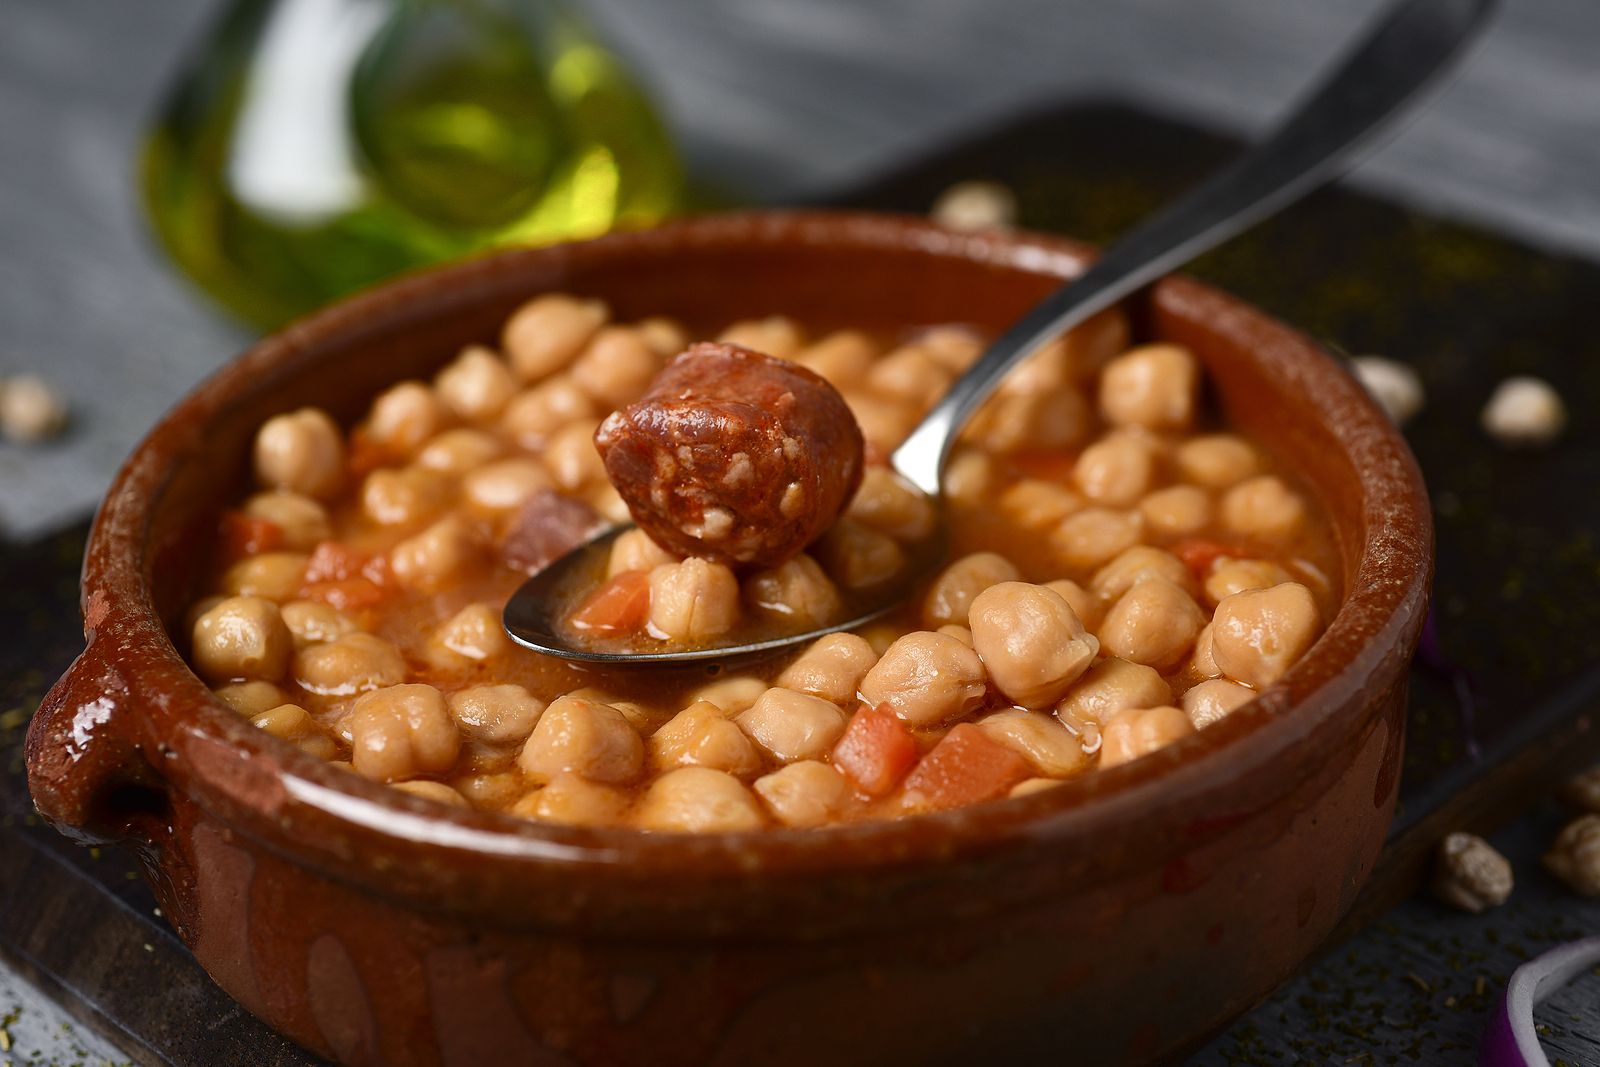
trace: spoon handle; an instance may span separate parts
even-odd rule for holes
[[[1055,337],[1290,204],[1332,177],[1356,150],[1370,146],[1420,92],[1437,81],[1488,18],[1496,0],[1404,0],[1398,3],[1271,134],[1235,161],[1110,245],[1088,269],[1038,304],[987,349],[893,454],[894,469],[930,494],[937,494],[946,457],[957,433],[1009,370]]]

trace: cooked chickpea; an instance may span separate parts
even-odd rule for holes
[[[503,627],[501,607],[488,603],[474,603],[462,608],[436,628],[431,637],[434,645],[466,660],[480,662],[504,655],[512,650],[513,646]]]
[[[545,708],[518,756],[518,765],[531,780],[546,781],[564,772],[575,773],[596,782],[619,783],[637,777],[643,765],[644,747],[639,735],[619,710],[611,705],[567,694],[555,700]]]
[[[934,506],[930,499],[888,468],[873,466],[865,470],[861,486],[844,513],[853,520],[903,542],[920,540],[932,532],[935,520]]]
[[[380,525],[413,526],[433,518],[449,504],[454,494],[454,484],[449,476],[439,471],[420,467],[407,467],[399,469],[381,468],[371,471],[364,479],[361,490],[361,509],[366,518]]]
[[[812,759],[789,764],[755,781],[752,788],[779,822],[790,827],[808,827],[821,825],[835,818],[848,807],[852,791],[842,775],[828,764]]]
[[[268,552],[245,558],[232,565],[223,575],[220,583],[223,590],[231,595],[256,596],[280,602],[296,597],[303,585],[308,561],[307,554],[291,552]]]
[[[1200,372],[1196,360],[1185,348],[1169,344],[1153,344],[1135,348],[1110,361],[1103,370],[1100,381],[1099,406],[1103,416],[1115,426],[1136,426],[1154,430],[1186,430],[1192,424],[1196,407]]]
[[[326,510],[319,502],[303,495],[284,491],[270,491],[256,494],[247,500],[243,510],[247,515],[273,523],[282,532],[284,547],[296,551],[308,551],[320,542],[331,537],[331,528]]]
[[[973,646],[994,686],[1013,703],[1032,708],[1045,707],[1057,701],[1090,664],[1099,650],[1097,640],[1085,632],[1081,622],[1063,597],[1046,587],[1018,582],[1004,582],[985,589],[971,602],[970,619]]]
[[[811,549],[825,571],[835,582],[847,589],[863,589],[878,585],[899,575],[906,565],[905,555],[898,543],[886,535],[847,518],[840,518]]]
[[[1179,445],[1174,455],[1179,475],[1186,481],[1203,489],[1224,490],[1258,473],[1261,461],[1254,447],[1239,437],[1229,434],[1212,434],[1190,438]]]
[[[1104,606],[1100,598],[1070,579],[1057,579],[1043,584],[1047,588],[1055,592],[1065,600],[1086,629],[1092,630],[1097,627],[1103,615]]]
[[[922,612],[924,624],[931,627],[952,623],[964,625],[968,623],[970,607],[976,597],[986,589],[1004,582],[1017,582],[1022,577],[1016,566],[1004,557],[992,552],[978,552],[963,557],[951,563],[934,581],[925,597]]]
[[[339,756],[339,746],[333,735],[299,706],[289,702],[251,715],[252,724],[268,734],[295,745],[307,754],[319,759],[330,760]]]
[[[607,704],[616,709],[641,737],[647,736],[673,716],[670,711],[627,699],[597,687],[583,687],[566,695]]]
[[[448,701],[449,709],[467,738],[493,745],[520,744],[527,739],[545,709],[545,702],[535,697],[523,686],[514,684],[493,684],[466,688],[451,695]]]
[[[1000,711],[975,723],[990,739],[1016,752],[1029,762],[1037,773],[1053,778],[1064,778],[1082,772],[1087,766],[1090,758],[1079,738],[1048,713],[1015,709]]]
[[[476,809],[495,811],[507,808],[523,795],[525,789],[519,772],[513,770],[472,773],[452,779],[451,785]]]
[[[356,700],[349,714],[353,768],[361,775],[379,781],[393,781],[421,774],[441,774],[453,767],[461,745],[460,733],[442,694],[434,686],[416,683],[395,685],[365,693]]]
[[[797,353],[794,358],[796,362],[817,374],[840,390],[858,384],[878,357],[878,346],[865,334],[851,329],[830,334]]]
[[[962,326],[935,326],[922,331],[915,337],[915,343],[926,351],[944,368],[955,374],[964,373],[981,355],[984,349],[981,336],[975,330]]]
[[[1301,497],[1276,476],[1266,475],[1249,479],[1228,490],[1222,497],[1220,511],[1222,521],[1230,530],[1255,538],[1272,541],[1286,541],[1298,533],[1306,521],[1306,506]]]
[[[765,822],[760,806],[755,797],[738,779],[721,771],[704,767],[681,767],[668,772],[651,783],[639,802],[633,818],[640,828],[655,831],[702,832],[735,832],[759,830]]]
[[[737,724],[758,745],[777,761],[788,762],[804,759],[818,759],[827,754],[843,733],[847,723],[846,716],[835,704],[820,697],[779,688],[771,688],[748,709],[736,717]]]
[[[1054,788],[1062,784],[1062,780],[1058,779],[1039,777],[1033,777],[1025,780],[1012,788],[1008,796],[1014,798],[1031,795]]]
[[[998,393],[980,408],[961,435],[964,441],[980,444],[991,452],[1007,454],[1027,449],[1065,449],[1075,447],[1089,434],[1094,416],[1084,396],[1077,389],[1012,394]]]
[[[1220,679],[1216,679],[1203,682],[1187,690],[1182,699],[1183,709],[1197,729],[1203,729],[1224,718],[1239,707],[1255,699],[1255,692],[1238,684]]]
[[[1005,516],[1018,525],[1031,530],[1043,531],[1055,528],[1068,516],[1082,509],[1085,501],[1078,494],[1058,483],[1037,479],[1024,479],[1016,482],[1002,492],[998,500],[999,509]]]
[[[537,491],[551,487],[553,481],[548,471],[537,460],[527,457],[517,457],[490,462],[467,473],[462,481],[462,493],[467,502],[484,512],[496,515],[505,515],[516,511]]]
[[[524,448],[535,450],[568,424],[581,420],[597,419],[601,412],[593,400],[566,375],[559,375],[520,393],[509,402],[501,420],[501,427]]]
[[[426,443],[416,457],[420,467],[449,474],[461,475],[502,455],[506,449],[499,439],[482,431],[465,428],[459,428],[441,433]]]
[[[735,715],[751,706],[769,687],[761,678],[748,675],[732,675],[709,683],[696,689],[690,696],[691,702],[706,701],[718,706],[727,716]]]
[[[1119,713],[1102,725],[1101,768],[1110,768],[1152,753],[1196,731],[1188,716],[1180,709],[1169,705],[1145,709],[1130,709]]]
[[[905,404],[864,392],[852,390],[842,393],[868,446],[887,454],[900,444],[915,425],[918,414]]]
[[[579,826],[605,826],[621,824],[628,806],[628,797],[617,788],[589,781],[576,774],[563,773],[555,776],[547,785],[528,794],[508,809],[511,814],[547,822]]]
[[[663,639],[684,642],[708,640],[729,632],[739,618],[739,586],[733,572],[725,565],[698,558],[690,558],[679,562],[656,566],[650,573],[650,597],[649,626],[652,634]]]
[[[986,452],[970,446],[956,445],[945,470],[944,479],[945,497],[951,504],[969,508],[976,507],[985,500],[993,488],[995,480],[995,465],[993,460]]]
[[[1130,433],[1109,434],[1085,448],[1080,454],[1074,468],[1074,477],[1079,487],[1088,498],[1104,505],[1121,507],[1134,504],[1149,490],[1155,477],[1156,451],[1150,440]]]
[[[664,360],[669,359],[682,351],[688,346],[690,338],[683,326],[674,320],[663,316],[654,316],[638,321],[634,327],[644,342]]]
[[[643,530],[635,528],[620,535],[613,541],[608,559],[607,578],[629,571],[641,571],[648,572],[659,566],[678,562],[677,557],[660,546]]]
[[[1193,535],[1205,529],[1212,520],[1213,509],[1211,500],[1206,491],[1197,487],[1184,485],[1170,487],[1150,493],[1141,500],[1138,507],[1146,528],[1154,535],[1171,538]]]
[[[573,361],[589,340],[609,318],[609,312],[603,301],[585,300],[562,294],[547,294],[530,300],[517,309],[506,322],[501,336],[501,347],[518,377],[526,382],[544,378],[564,368]]]
[[[971,628],[955,624],[947,624],[937,628],[936,633],[953,637],[970,648],[974,647],[974,640]]]
[[[465,797],[455,789],[441,782],[423,779],[390,783],[392,788],[409,795],[453,807],[467,807],[468,803]]]
[[[917,345],[909,345],[891,351],[869,366],[865,380],[868,386],[882,396],[903,402],[916,412],[926,412],[947,391],[954,376],[928,350]]]
[[[1188,669],[1193,676],[1203,679],[1211,679],[1221,677],[1222,671],[1216,664],[1213,652],[1213,642],[1215,631],[1215,622],[1207,623],[1197,636]]]
[[[790,624],[804,628],[821,626],[836,620],[842,611],[842,603],[837,589],[816,561],[806,554],[800,554],[775,567],[754,572],[745,581],[743,592],[746,605],[754,612],[784,619]]]
[[[405,585],[425,591],[437,591],[448,587],[457,580],[479,560],[481,546],[472,528],[457,514],[450,514],[418,534],[399,543],[391,550],[389,558],[390,566],[396,578]]]
[[[761,767],[761,758],[750,738],[720,707],[708,701],[697,701],[680,712],[653,733],[646,744],[653,767],[704,766],[741,776],[753,773]]]
[[[265,487],[293,492],[319,499],[327,499],[337,493],[343,482],[345,449],[339,428],[327,414],[319,409],[307,407],[294,412],[273,417],[263,424],[255,437],[254,462],[257,481]]]
[[[294,600],[282,605],[279,613],[293,636],[296,648],[302,648],[312,644],[332,641],[358,630],[357,624],[342,612],[324,603],[308,600]]]
[[[1142,518],[1139,512],[1110,509],[1101,507],[1089,507],[1065,518],[1050,536],[1050,542],[1059,559],[1068,567],[1086,570],[1100,566],[1139,542],[1142,530]]]
[[[568,424],[552,436],[544,451],[543,460],[560,488],[569,492],[605,482],[607,478],[603,461],[594,443],[594,433],[599,424],[597,420],[581,419]]]
[[[574,383],[606,409],[619,408],[638,398],[664,365],[662,357],[635,329],[619,326],[609,326],[598,332],[571,367],[569,373]]]
[[[835,633],[819,638],[778,676],[776,684],[784,689],[813,695],[837,704],[855,701],[861,681],[877,660],[877,655],[865,639],[855,634]]]
[[[212,681],[243,679],[274,680],[283,676],[293,650],[293,638],[276,605],[262,597],[243,595],[228,598],[199,617],[192,630],[191,655],[198,672]]]
[[[287,694],[277,685],[266,681],[254,680],[223,685],[213,690],[213,694],[226,705],[237,713],[249,717],[279,706],[288,702]]]
[[[1141,578],[1152,575],[1162,577],[1187,590],[1192,586],[1193,578],[1187,566],[1175,556],[1161,549],[1145,545],[1139,545],[1126,550],[1097,571],[1090,580],[1090,589],[1097,595],[1113,601],[1119,598]]]
[[[410,455],[445,428],[449,416],[439,398],[429,386],[421,382],[409,381],[397,384],[378,396],[371,408],[364,429],[367,439],[403,455]]]
[[[440,372],[435,380],[436,395],[453,414],[468,421],[482,423],[491,421],[501,413],[517,390],[517,383],[509,367],[495,353],[481,345],[471,345],[461,351],[457,358]]]
[[[1156,574],[1138,579],[1110,608],[1098,631],[1100,642],[1108,654],[1161,669],[1171,669],[1183,661],[1206,622],[1205,615],[1188,592],[1174,582]]]
[[[896,640],[861,681],[861,695],[871,705],[887,704],[899,718],[914,726],[929,726],[947,722],[976,708],[985,699],[985,667],[976,652],[951,636],[918,630]]]
[[[1057,705],[1057,713],[1065,720],[1069,718],[1079,722],[1103,724],[1116,714],[1127,709],[1153,707],[1167,704],[1174,698],[1170,686],[1154,668],[1114,657],[1102,660],[1087,671]]]
[[[626,503],[614,486],[608,483],[600,483],[589,487],[580,497],[605,519],[614,524],[621,524],[630,521],[631,513]]]
[[[762,319],[740,321],[729,326],[718,338],[719,342],[738,345],[780,358],[790,359],[801,350],[805,341],[803,332],[795,321],[784,316],[774,315]]]
[[[1205,578],[1204,587],[1207,599],[1213,606],[1232,594],[1255,589],[1264,589],[1292,580],[1292,575],[1280,565],[1267,560],[1235,559],[1222,558],[1218,560],[1210,574]]]
[[[406,678],[406,664],[399,650],[388,641],[367,633],[352,633],[327,643],[309,646],[295,653],[292,673],[297,683],[308,692],[327,697],[345,697],[399,684]]]
[[[1310,647],[1320,632],[1320,616],[1312,593],[1303,585],[1289,581],[1267,589],[1242,592],[1226,598],[1218,606],[1213,619],[1212,651],[1216,664],[1225,675],[1259,690],[1277,681]]]

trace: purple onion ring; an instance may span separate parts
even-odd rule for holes
[[[1591,937],[1564,944],[1543,954],[1520,967],[1513,973],[1502,998],[1490,1020],[1484,1039],[1479,1060],[1481,1067],[1550,1067],[1535,1029],[1534,1012],[1535,1006],[1589,968],[1600,963],[1600,937]]]

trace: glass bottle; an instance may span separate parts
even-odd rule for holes
[[[181,268],[222,304],[259,326],[271,327],[374,281],[426,263],[510,243],[543,243],[657,221],[680,207],[683,175],[670,141],[646,99],[615,58],[559,0],[236,0],[176,84],[144,148],[141,175],[146,206],[159,239]]]

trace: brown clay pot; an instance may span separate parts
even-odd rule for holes
[[[1159,754],[1034,795],[918,819],[814,831],[690,837],[567,828],[436,806],[333,769],[262,733],[218,703],[184,663],[169,634],[188,603],[221,506],[242,491],[253,430],[270,414],[311,403],[353,420],[380,386],[434,370],[466,342],[491,340],[508,311],[535,292],[558,289],[605,298],[623,318],[667,313],[696,324],[780,312],[812,324],[894,328],[955,320],[1000,329],[1087,259],[1082,245],[1021,233],[957,235],[916,219],[866,215],[760,213],[699,219],[586,243],[507,253],[407,278],[344,302],[260,343],[178,404],[125,463],[95,521],[83,574],[86,650],[46,699],[27,738],[30,784],[39,810],[66,834],[136,848],[166,916],[218,983],[252,1012],[312,1050],[349,1065],[909,1063],[1025,1060],[1132,1063],[1170,1056],[1250,1006],[1295,969],[1334,926],[1371,870],[1392,812],[1402,751],[1406,669],[1423,620],[1432,559],[1428,499],[1406,444],[1350,377],[1308,340],[1231,297],[1179,277],[1162,282],[1132,308],[1140,336],[1188,344],[1206,364],[1220,408],[1303,473],[1333,519],[1346,599],[1313,651],[1255,704]]]

